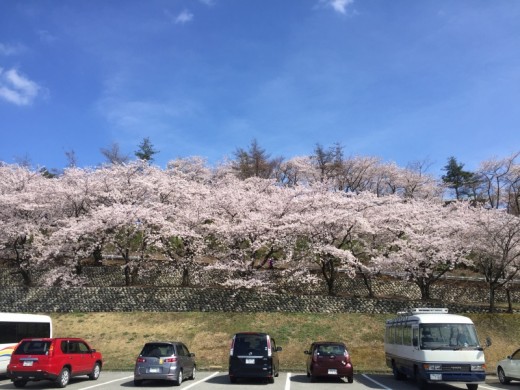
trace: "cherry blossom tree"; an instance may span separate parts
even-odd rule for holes
[[[360,261],[353,252],[354,248],[359,241],[363,240],[363,236],[371,232],[373,228],[363,214],[371,205],[374,195],[369,193],[355,194],[347,194],[343,192],[331,192],[325,187],[315,187],[306,196],[306,207],[298,214],[293,214],[290,225],[297,239],[293,256],[297,261],[299,267],[311,269],[317,267],[326,284],[329,296],[337,293],[335,284],[339,271],[344,272],[351,277],[355,276],[356,271],[360,266]]]
[[[431,297],[430,292],[431,286],[449,271],[453,270],[458,264],[471,264],[466,256],[467,252],[463,244],[463,233],[467,225],[463,210],[468,206],[456,204],[444,206],[437,202],[422,200],[407,200],[396,203],[382,215],[376,223],[383,230],[380,234],[389,236],[388,244],[381,254],[380,262],[387,270],[402,273],[405,279],[413,282],[419,287],[421,294],[421,299],[428,301]]]
[[[509,214],[504,210],[477,208],[470,210],[472,223],[467,230],[466,244],[471,251],[471,256],[475,267],[485,278],[489,291],[489,312],[495,311],[495,292],[500,288],[507,285],[520,273],[520,217]]]
[[[40,172],[16,165],[0,166],[0,223],[2,227],[0,231],[0,255],[9,261],[17,273],[21,275],[25,285],[30,286],[34,284],[34,271],[43,269],[47,266],[44,262],[42,254],[46,233],[54,228],[54,211],[51,203],[50,190],[55,184],[55,179],[49,179],[43,176]]]
[[[268,179],[252,178],[241,181],[235,177],[228,175],[217,182],[212,188],[212,223],[208,226],[215,243],[211,246],[213,256],[219,260],[211,268],[233,270],[241,275],[240,279],[235,278],[233,274],[225,283],[226,286],[241,288],[263,287],[267,289],[270,285],[269,275],[259,270],[273,257],[277,257],[277,262],[281,264],[287,256],[287,252],[292,246],[291,240],[292,235],[288,234],[285,224],[286,216],[290,214],[299,206],[295,200],[299,194],[297,190],[290,188],[283,188],[273,185],[273,181]]]
[[[517,152],[503,159],[495,158],[489,159],[481,163],[479,168],[476,173],[479,185],[478,190],[478,198],[485,203],[488,207],[497,209],[500,208],[507,208],[509,199],[508,194],[508,186],[512,183],[516,183],[518,179],[513,177],[518,173],[516,166],[518,165],[516,161],[520,155],[520,152]]]

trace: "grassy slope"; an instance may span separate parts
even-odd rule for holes
[[[121,370],[132,369],[136,357],[144,342],[155,340],[179,340],[185,342],[197,358],[199,369],[226,369],[231,335],[239,331],[264,331],[271,334],[283,349],[280,356],[283,370],[304,371],[305,356],[303,352],[313,340],[343,340],[349,347],[357,372],[386,371],[383,346],[384,323],[391,315],[338,314],[266,313],[135,313],[87,313],[51,314],[54,322],[55,336],[73,336],[85,338],[104,355],[106,369]],[[489,335],[494,343],[486,352],[488,372],[494,371],[496,363],[520,346],[520,315],[496,315],[481,314],[470,316],[476,324],[481,342]]]

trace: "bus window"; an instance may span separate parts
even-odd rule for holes
[[[412,345],[412,329],[410,325],[405,325],[403,329],[403,344],[406,345]]]

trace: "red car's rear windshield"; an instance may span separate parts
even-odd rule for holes
[[[14,355],[46,355],[48,352],[52,341],[34,340],[28,340],[26,341],[22,341],[20,345],[19,345],[14,352]]]
[[[315,349],[315,352],[320,355],[340,355],[344,354],[345,350],[344,346],[339,344],[337,345],[329,344],[326,344],[322,345],[317,345]]]

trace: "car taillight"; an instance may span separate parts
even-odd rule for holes
[[[170,358],[165,358],[164,361],[166,363],[173,363],[177,362],[177,357],[172,357]]]
[[[49,357],[53,357],[54,353],[54,343],[51,343],[49,347],[48,354]]]
[[[271,345],[270,338],[271,337],[267,336],[267,345],[268,357],[271,357],[272,356]]]
[[[136,363],[143,363],[147,360],[146,359],[142,357],[138,357],[136,361],[138,362]]]
[[[233,356],[234,346],[235,341],[235,337],[233,337],[231,343],[230,352],[230,356]]]

